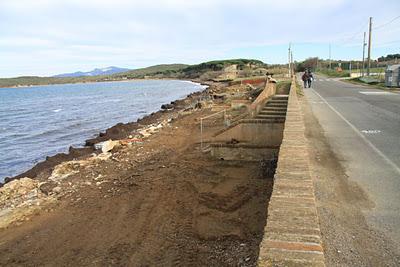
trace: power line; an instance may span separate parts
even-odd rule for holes
[[[362,36],[364,29],[368,27],[369,23],[365,24],[360,28],[360,30],[351,35],[347,35],[349,36],[347,37],[342,38],[337,42],[343,44],[347,44],[354,40],[357,36],[358,37]],[[400,14],[399,16],[395,17],[389,21],[385,23],[372,28],[374,30],[380,29],[387,26],[395,21],[400,18]]]
[[[400,15],[387,22],[383,24],[377,26],[373,28],[374,30],[382,28],[390,24],[396,20],[400,18]]]
[[[357,37],[365,31],[366,25],[368,28],[368,24],[364,24],[360,29],[360,30],[356,32],[352,35],[348,37],[342,38],[340,42],[339,40],[339,43],[344,44],[345,44],[349,43],[354,40],[355,37]]]

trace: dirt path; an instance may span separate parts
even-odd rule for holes
[[[218,161],[199,151],[199,131],[196,119],[210,111],[201,110],[177,120],[140,146],[126,147],[119,148],[110,159],[91,168],[86,168],[68,178],[72,184],[80,185],[78,189],[60,200],[58,206],[40,212],[29,221],[0,231],[0,266],[189,266],[255,266],[258,255],[258,245],[261,240],[267,214],[267,205],[272,187],[272,178],[263,176],[260,163]]]
[[[367,224],[362,211],[374,208],[374,203],[369,200],[367,195],[356,183],[349,181],[344,169],[340,161],[331,149],[322,129],[312,112],[311,108],[306,99],[302,96],[301,101],[305,119],[306,129],[306,136],[308,140],[310,160],[316,188],[315,187],[319,215],[324,246],[327,266],[400,266],[399,248],[396,248],[390,240],[386,240],[380,233],[370,228]]]

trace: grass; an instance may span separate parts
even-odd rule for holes
[[[330,77],[338,78],[341,77],[348,77],[350,76],[348,72],[344,71],[340,72],[335,71],[337,70],[323,69],[321,69],[317,71],[317,73]]]
[[[378,67],[376,68],[372,68],[370,69],[370,73],[380,73],[384,74],[385,72],[385,68],[383,67]],[[362,71],[362,69],[352,69],[351,73],[361,73]],[[364,71],[366,74],[367,69],[365,69]],[[345,72],[349,73],[348,69],[347,71],[346,69]]]
[[[297,95],[304,96],[303,87],[301,83],[296,79],[296,91]]]
[[[350,71],[348,70],[344,70],[341,72],[335,71],[337,70],[324,69],[321,69],[317,70],[317,73],[322,74],[329,77],[335,78],[350,77]],[[372,68],[370,69],[370,73],[379,73],[383,75],[384,75],[385,71],[385,68],[381,67],[375,67],[377,68]],[[351,73],[361,73],[362,71],[363,70],[357,69],[352,69]],[[365,68],[364,72],[366,73],[367,70]]]
[[[288,94],[289,92],[289,90],[291,85],[291,81],[289,80],[285,81],[281,81],[277,82],[276,89],[277,94]]]

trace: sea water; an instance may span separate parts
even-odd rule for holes
[[[11,177],[19,174],[29,169],[46,157],[62,152],[67,152],[70,146],[78,147],[84,145],[84,140],[95,137],[98,133],[120,122],[126,123],[134,121],[160,109],[160,105],[182,98],[191,93],[205,89],[202,85],[190,82],[170,80],[144,80],[140,81],[106,82],[94,83],[53,85],[12,88],[0,88],[0,183],[7,177]]]

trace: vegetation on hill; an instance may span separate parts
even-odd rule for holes
[[[27,76],[22,76],[24,77],[8,78],[0,78],[0,87],[12,87],[25,86],[36,85],[59,84],[72,83],[87,82],[93,82],[97,81],[96,76],[88,77],[65,77],[61,78],[57,77],[49,77]]]
[[[144,68],[137,69],[126,72],[116,74],[112,75],[112,78],[125,78],[130,79],[141,78],[145,78],[146,76],[165,75],[172,75],[172,76],[182,70],[189,66],[190,65],[182,64],[160,64],[162,65],[157,65]]]
[[[253,69],[256,67],[263,67],[267,65],[262,62],[258,60],[252,59],[230,59],[228,60],[219,60],[206,62],[195,65],[188,66],[188,67],[182,70],[182,77],[187,78],[197,78],[203,75],[207,72],[219,72],[223,71],[227,67],[233,65],[237,65],[237,69],[242,71],[248,69]]]
[[[110,81],[128,79],[136,79],[145,78],[146,75],[152,75],[174,73],[188,66],[183,64],[162,64],[164,65],[159,65],[133,70],[127,72],[119,73],[111,75],[87,76],[75,77],[48,77],[28,76],[12,78],[0,78],[0,87],[8,87],[21,86],[38,85],[57,84],[74,83],[97,82],[106,81]]]
[[[268,65],[259,60],[251,59],[230,59],[228,60],[219,60],[206,62],[194,65],[176,64],[165,64],[152,66],[148,67],[110,75],[75,77],[39,77],[35,76],[11,78],[4,78],[0,79],[0,87],[9,87],[20,86],[39,85],[90,82],[113,81],[135,79],[144,79],[148,78],[157,79],[168,78],[181,79],[220,80],[224,73],[231,73],[224,70],[232,65],[235,78],[263,75],[269,71],[274,70],[280,74],[287,71],[283,65]]]
[[[400,54],[387,54],[389,55],[379,57],[377,60],[379,62],[389,61],[396,60],[400,60]]]

